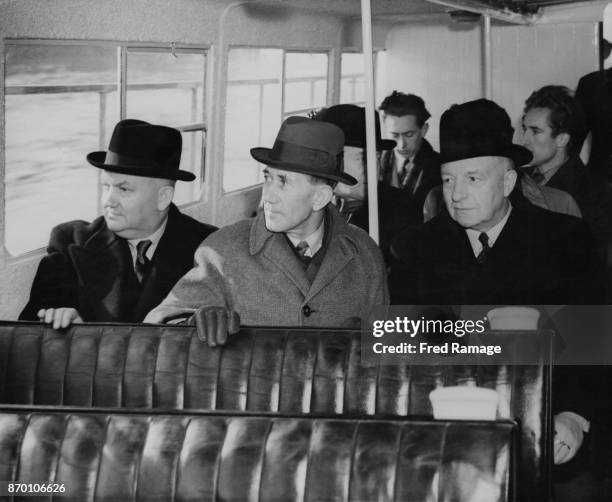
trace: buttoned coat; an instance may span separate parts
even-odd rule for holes
[[[313,282],[309,283],[302,265],[289,245],[284,233],[274,233],[267,230],[262,211],[253,219],[244,220],[221,229],[205,240],[195,253],[196,266],[182,278],[163,302],[146,317],[145,322],[160,322],[181,314],[189,315],[201,306],[217,306],[236,311],[240,317],[242,325],[333,327],[353,325],[360,318],[367,318],[374,305],[387,305],[388,297],[385,269],[380,250],[364,231],[346,223],[334,207],[328,207],[329,239],[323,260]]]
[[[175,206],[171,205],[166,226],[152,259],[150,270],[141,287],[137,282],[128,243],[108,229],[102,216],[90,223],[80,220],[63,223],[52,230],[46,256],[42,259],[33,282],[30,299],[19,318],[25,320],[37,320],[38,309],[66,307],[75,308],[86,322],[141,322],[146,314],[166,296],[173,286],[193,265],[193,255],[196,248],[216,228],[197,221],[181,213]]]

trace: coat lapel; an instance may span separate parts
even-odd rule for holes
[[[304,296],[306,296],[310,287],[309,282],[302,267],[298,262],[296,257],[287,243],[285,236],[279,233],[270,232],[265,225],[265,218],[262,210],[260,211],[255,219],[251,228],[249,245],[251,256],[260,252],[265,257],[285,275],[291,280]]]
[[[137,322],[144,318],[148,312],[162,302],[166,295],[165,291],[169,290],[177,281],[183,275],[181,265],[184,261],[181,257],[186,253],[193,255],[191,249],[186,248],[182,238],[183,234],[179,211],[172,205],[165,230],[159,242],[152,260],[150,272],[144,281],[142,292],[134,309],[133,320]]]
[[[327,213],[326,223],[332,227],[326,230],[331,237],[328,243],[323,260],[316,276],[306,296],[306,301],[313,297],[334,280],[354,257],[356,245],[345,231],[347,225],[336,209],[328,206]]]
[[[121,317],[121,299],[124,289],[124,280],[131,269],[131,260],[127,242],[119,238],[107,228],[104,222],[98,231],[91,236],[82,246],[75,244],[69,245],[68,252],[71,257],[77,276],[82,296],[86,297],[96,319],[105,320],[113,320]]]

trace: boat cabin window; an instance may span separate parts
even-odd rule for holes
[[[250,148],[257,146],[271,147],[283,118],[293,115],[307,116],[311,110],[326,106],[328,93],[328,63],[329,57],[327,52],[301,52],[270,48],[248,48],[237,47],[229,49],[228,60],[223,186],[225,193],[246,188],[262,182],[261,169],[256,168],[257,164],[250,154]]]
[[[101,213],[98,178],[100,171],[89,165],[85,159],[88,152],[106,149],[114,126],[120,118],[138,118],[179,128],[183,131],[184,147],[180,168],[195,173],[200,182],[177,184],[176,203],[183,204],[199,200],[204,163],[205,133],[205,91],[206,48],[133,47],[115,43],[52,41],[10,41],[5,44],[5,108],[6,132],[5,247],[13,257],[42,247],[46,244],[51,228],[61,222],[78,218],[91,220]]]

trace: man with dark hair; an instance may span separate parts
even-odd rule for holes
[[[612,197],[604,179],[585,167],[579,156],[584,128],[584,114],[579,104],[571,95],[568,89],[562,86],[546,86],[531,94],[525,103],[524,114],[522,122],[524,134],[523,145],[533,153],[533,159],[529,164],[532,176],[539,184],[562,190],[573,196],[579,206],[582,216],[589,225],[602,251],[609,238],[612,225],[611,215],[612,207]]]
[[[204,241],[195,253],[195,267],[179,281],[165,300],[146,317],[145,322],[167,322],[179,316],[191,316],[197,327],[200,338],[212,346],[225,343],[229,334],[238,331],[240,321],[249,326],[307,326],[318,327],[359,326],[359,318],[368,318],[374,306],[388,304],[386,272],[380,251],[374,242],[364,231],[346,223],[331,203],[335,181],[355,186],[357,180],[342,171],[342,153],[345,139],[342,130],[333,124],[299,117],[289,117],[282,125],[272,148],[252,148],[251,153],[254,159],[264,164],[263,209],[255,218],[245,220],[221,229]]]
[[[61,224],[52,230],[47,255],[42,259],[33,283],[30,299],[19,318],[26,320],[41,320],[56,328],[64,328],[74,322],[141,322],[146,314],[165,297],[179,278],[192,267],[194,250],[215,228],[181,214],[172,201],[176,180],[191,181],[196,177],[191,173],[179,169],[182,144],[181,134],[178,130],[137,120],[121,120],[115,127],[107,152],[92,152],[87,157],[88,162],[101,170],[103,215],[89,223],[79,220]]]
[[[397,143],[393,151],[383,153],[381,160],[380,180],[384,183],[393,187],[400,188],[414,200],[416,205],[421,208],[430,189],[435,186],[440,184],[440,167],[439,156],[425,139],[428,129],[427,120],[431,117],[422,98],[414,95],[393,91],[393,93],[385,98],[379,108],[382,116],[387,135]]]

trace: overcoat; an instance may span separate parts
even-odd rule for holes
[[[322,263],[312,283],[308,281],[303,267],[290,247],[284,234],[272,232],[266,229],[264,213],[260,212],[255,218],[245,220],[221,229],[205,240],[195,253],[196,266],[180,280],[165,300],[146,317],[145,322],[158,322],[182,314],[190,315],[197,307],[208,306],[223,307],[238,312],[242,325],[328,327],[351,326],[360,318],[367,318],[374,305],[386,305],[388,301],[386,274],[380,250],[364,231],[346,223],[334,207],[328,206],[328,243]]]
[[[174,285],[193,265],[193,255],[196,248],[215,228],[182,214],[175,206],[171,205],[165,230],[154,253],[149,274],[145,278],[141,286],[136,279],[128,242],[108,229],[103,217],[99,217],[90,223],[80,220],[64,223],[52,229],[46,256],[42,258],[32,285],[30,299],[19,318],[23,320],[37,320],[38,309],[66,307],[74,307],[85,321],[96,322],[141,322],[147,313],[165,297]]]
[[[419,228],[401,233],[392,246],[392,263],[390,278],[391,297],[394,304],[504,304],[509,305],[602,303],[604,299],[603,264],[598,258],[592,236],[583,220],[535,207],[526,201],[514,206],[506,223],[484,263],[478,263],[470,244],[465,229],[453,221],[446,210]]]

